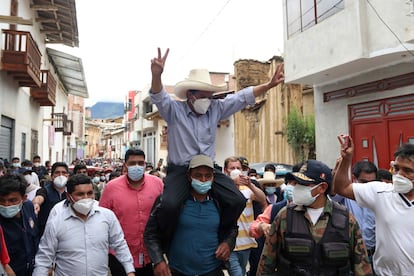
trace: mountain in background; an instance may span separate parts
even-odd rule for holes
[[[111,102],[97,102],[96,104],[90,107],[91,113],[91,119],[107,119],[118,118],[124,115],[124,105],[123,103]]]

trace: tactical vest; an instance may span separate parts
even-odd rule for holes
[[[349,214],[347,209],[335,202],[331,201],[333,206],[332,213],[320,242],[316,243],[313,238],[309,228],[309,223],[305,217],[305,210],[301,211],[293,210],[297,205],[287,206],[287,218],[286,216],[287,230],[284,240],[284,246],[281,250],[278,266],[278,275],[296,275],[307,276],[316,275],[320,276],[343,275],[349,275],[350,271],[349,224]]]

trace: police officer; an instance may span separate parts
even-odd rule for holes
[[[293,204],[287,206],[279,212],[271,226],[268,239],[263,250],[258,275],[350,275],[350,271],[355,275],[372,275],[371,267],[369,263],[366,250],[358,224],[355,219],[346,208],[331,200],[327,196],[332,180],[331,169],[321,162],[314,160],[307,160],[297,172],[288,173],[288,177],[293,177]]]

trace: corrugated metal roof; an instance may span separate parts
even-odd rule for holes
[[[84,71],[81,59],[63,52],[55,50],[56,49],[47,48],[47,53],[51,62],[63,85],[68,93],[85,98],[89,98]]]

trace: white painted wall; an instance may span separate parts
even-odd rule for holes
[[[227,119],[229,119],[229,127],[225,126],[221,126],[220,128],[217,128],[216,136],[215,159],[216,163],[220,165],[222,168],[224,165],[224,160],[229,157],[235,155],[234,134],[234,118],[235,117],[231,116]]]
[[[316,131],[316,149],[317,159],[333,167],[339,155],[339,144],[336,136],[343,133],[347,135],[350,131],[349,129],[348,106],[350,105],[362,102],[371,101],[410,94],[414,93],[414,85],[397,89],[377,92],[350,98],[338,99],[327,102],[323,102],[323,93],[335,89],[339,89],[356,85],[356,84],[365,83],[393,76],[399,75],[406,71],[409,67],[414,68],[414,63],[409,63],[405,64],[401,64],[364,74],[361,74],[357,77],[351,78],[334,84],[323,86],[314,86]]]
[[[30,97],[30,89],[26,87],[22,88],[4,71],[0,71],[0,114],[15,119],[14,156],[21,157],[21,145],[22,133],[26,133],[26,151],[24,155],[27,159],[31,159],[31,129],[37,130],[39,142],[38,147],[38,153],[44,161],[49,159],[49,131],[48,126],[51,123],[42,119],[51,117],[51,107],[40,107],[38,103],[33,101]],[[46,52],[46,46],[44,43],[44,36],[40,34],[40,25],[36,23],[32,26],[22,25],[17,25],[17,29],[23,31],[29,31],[36,42],[42,55],[42,62],[41,69],[48,69],[52,71],[58,84],[55,112],[63,112],[63,106],[67,113],[67,95],[53,71],[52,65],[50,66]],[[69,138],[65,137],[60,133],[56,133],[54,146],[52,147],[51,162],[62,161],[70,162],[69,148],[67,142]],[[19,1],[18,10],[18,16],[27,19],[36,19],[35,13],[30,8],[30,0]],[[2,0],[0,3],[0,15],[10,15],[10,0]],[[9,24],[0,24],[0,29],[9,29]],[[0,38],[0,45],[3,45],[3,35]]]
[[[286,38],[286,14],[284,12],[285,34],[285,68],[286,82],[296,82],[314,85],[314,94],[316,129],[316,149],[317,159],[333,167],[339,154],[337,135],[349,132],[348,105],[414,93],[414,86],[367,94],[350,98],[338,99],[323,103],[323,93],[404,74],[413,71],[414,65],[414,59],[407,49],[414,51],[414,25],[413,16],[407,16],[409,12],[413,8],[412,4],[408,5],[404,0],[385,1],[379,0],[362,1],[356,0],[346,0],[344,9],[304,31],[290,38]],[[286,13],[286,5],[285,0],[284,7]],[[375,13],[374,8],[380,17]]]
[[[346,0],[345,9],[304,31],[288,39],[285,36],[285,66],[286,82],[298,82],[310,84],[315,84],[330,81],[334,78],[340,78],[345,74],[356,73],[347,64],[355,63],[354,69],[361,71],[365,64],[372,68],[374,64],[367,64],[368,60],[379,56],[383,58],[380,63],[374,66],[382,66],[386,63],[392,63],[396,60],[393,54],[404,54],[406,50],[387,27],[380,20],[366,1],[352,0]],[[407,16],[411,7],[402,0],[394,1],[370,0],[370,2],[384,21],[403,42],[414,40],[414,27],[412,18]],[[407,44],[406,47],[414,49],[414,45]],[[284,0],[284,9],[286,9],[286,0]],[[389,54],[391,59],[384,59]],[[309,76],[315,75],[310,81]]]

